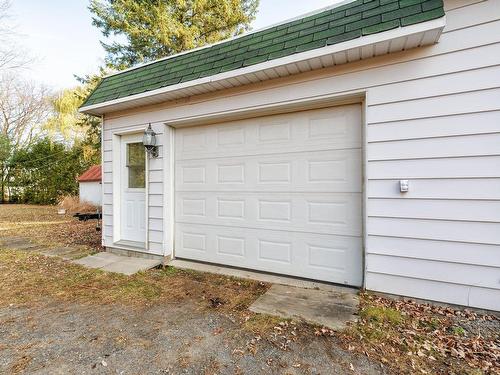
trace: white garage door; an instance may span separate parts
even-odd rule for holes
[[[351,105],[340,107],[307,111],[176,130],[175,206],[175,245],[177,257],[358,286],[362,284],[362,240],[361,105]]]

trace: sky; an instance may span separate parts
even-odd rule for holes
[[[20,45],[30,52],[35,62],[25,73],[26,77],[46,85],[55,90],[72,87],[78,84],[73,75],[83,76],[96,71],[99,66],[103,65],[105,54],[99,42],[103,38],[99,30],[91,25],[91,15],[87,8],[88,0],[12,0],[11,15],[16,32],[20,35]],[[256,20],[252,24],[252,29],[259,29],[330,5],[340,0],[261,0]]]

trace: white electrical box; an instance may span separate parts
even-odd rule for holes
[[[400,180],[400,191],[401,193],[405,193],[409,191],[409,181],[407,180]]]

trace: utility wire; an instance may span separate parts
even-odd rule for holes
[[[22,162],[18,162],[10,165],[21,164],[27,163],[27,164],[39,162],[39,161],[47,159],[53,156],[61,154],[65,152],[67,152],[67,150],[63,150],[46,156],[44,157],[33,160],[24,161]]]
[[[32,170],[38,170],[44,168],[49,167],[58,163],[62,161],[64,161],[70,158],[76,156],[74,155],[68,155],[67,157],[53,161],[53,162],[37,167],[30,167],[27,169]],[[18,168],[15,167],[10,169],[17,170],[23,170],[22,168]]]

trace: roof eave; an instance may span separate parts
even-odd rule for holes
[[[437,19],[421,23],[361,37],[356,39],[288,56],[247,67],[170,86],[93,105],[81,107],[79,112],[95,115],[173,100],[194,95],[242,85],[327,67],[409,49],[433,44],[438,41],[446,24],[446,18],[442,17]]]
[[[102,179],[101,178],[97,179],[82,179],[84,180],[78,179],[78,182],[83,182],[81,183],[90,182],[102,182]]]

